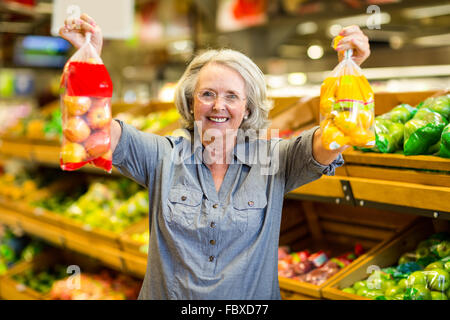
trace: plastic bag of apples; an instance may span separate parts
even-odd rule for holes
[[[113,89],[112,82],[108,72],[101,59],[89,41],[92,36],[88,33],[84,44],[66,63],[61,79],[61,96],[63,139],[60,155],[60,165],[63,170],[71,171],[76,170],[89,163],[111,173],[112,165],[112,154],[110,148],[111,100]]]

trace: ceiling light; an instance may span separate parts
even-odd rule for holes
[[[426,46],[430,47],[447,45],[450,41],[450,33],[445,34],[435,35],[429,36],[419,37],[413,40],[412,43],[416,45],[422,46]]]
[[[295,86],[299,86],[305,84],[307,80],[307,77],[305,73],[301,72],[295,72],[297,73],[292,73],[288,74],[288,83]]]
[[[270,88],[280,88],[284,86],[285,86],[286,82],[285,76],[281,75],[266,75],[266,79],[267,83]]]
[[[402,48],[404,44],[404,41],[402,37],[393,35],[389,39],[389,43],[391,48],[396,50]]]
[[[329,27],[328,32],[331,37],[336,37],[342,29],[342,25],[338,24],[333,24]]]
[[[297,26],[296,30],[299,35],[304,35],[311,34],[315,33],[318,29],[318,27],[316,23],[314,22],[306,22],[298,25]]]
[[[324,51],[322,47],[319,45],[312,45],[307,49],[307,53],[308,57],[314,60],[319,59],[323,56]]]
[[[361,27],[366,27],[370,28],[372,26],[376,23],[378,23],[381,25],[390,23],[391,17],[389,13],[385,12],[369,14],[364,14],[358,15],[337,19],[331,21],[331,24],[334,24],[344,26],[357,25]]]
[[[446,5],[430,6],[426,7],[410,8],[406,9],[403,11],[403,15],[407,18],[412,19],[419,19],[446,15],[450,14],[450,4],[444,4]]]

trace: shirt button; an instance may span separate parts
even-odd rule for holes
[[[210,262],[213,262],[215,257],[214,256],[210,256],[209,259]]]
[[[214,209],[218,208],[218,204],[217,203],[212,206]]]
[[[216,226],[215,222],[211,222],[210,225],[211,228],[215,228]]]
[[[184,201],[188,198],[187,197],[183,195],[181,198],[182,201]]]
[[[211,240],[208,242],[212,245],[215,245],[216,241],[215,240]]]
[[[249,201],[248,204],[251,208],[252,207],[254,206],[254,202],[253,201]]]

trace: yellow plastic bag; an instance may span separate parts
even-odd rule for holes
[[[372,88],[359,67],[351,58],[352,54],[352,49],[345,51],[344,58],[324,81],[321,86],[320,99],[320,114],[322,134],[322,142],[325,148],[330,150],[334,150],[346,145],[370,148],[375,145],[374,117],[374,97]],[[341,37],[336,37],[334,41],[335,48]]]

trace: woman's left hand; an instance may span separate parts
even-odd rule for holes
[[[359,66],[369,57],[370,53],[369,39],[361,30],[358,25],[353,25],[348,27],[343,28],[339,34],[339,35],[344,37],[340,40],[336,49],[338,52],[338,58],[340,62],[343,59],[345,51],[349,49],[353,49],[353,53],[352,58]]]

